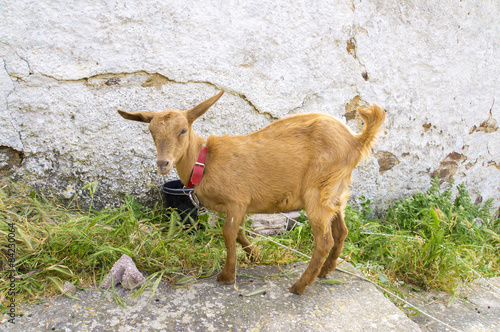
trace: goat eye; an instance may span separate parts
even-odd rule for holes
[[[184,136],[182,135],[186,134],[187,130],[183,129],[179,134],[179,136]]]

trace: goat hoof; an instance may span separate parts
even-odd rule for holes
[[[325,278],[328,274],[328,272],[325,272],[321,271],[318,276],[318,278]]]
[[[221,273],[217,275],[217,281],[221,284],[226,285],[233,284],[235,280],[235,278],[234,276],[230,277],[227,277],[225,274]]]
[[[300,295],[304,294],[305,290],[306,287],[304,286],[296,285],[299,283],[297,282],[289,288],[289,291],[295,294]]]

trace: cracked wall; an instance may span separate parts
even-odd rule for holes
[[[144,202],[158,198],[153,187],[166,179],[156,175],[154,146],[145,125],[122,120],[115,110],[161,110],[167,108],[187,109],[223,88],[228,92],[194,127],[202,136],[249,133],[289,114],[316,111],[332,114],[358,132],[363,123],[355,111],[356,106],[377,102],[387,111],[386,126],[373,157],[354,171],[353,199],[362,194],[382,208],[397,198],[428,187],[430,177],[439,170],[443,181],[465,182],[476,197],[493,198],[498,207],[500,195],[500,141],[498,100],[500,65],[495,21],[500,13],[500,6],[493,2],[462,1],[452,4],[444,0],[432,2],[401,1],[397,2],[347,0],[283,3],[268,1],[215,3],[155,0],[107,2],[47,0],[34,6],[29,1],[3,2],[0,20],[0,143],[6,165],[17,177],[55,195],[69,199],[86,196],[81,189],[87,181],[98,181],[97,205],[113,204],[128,191]]]

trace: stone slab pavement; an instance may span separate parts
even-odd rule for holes
[[[413,292],[407,295],[407,300],[411,303],[416,305],[422,310],[430,314],[460,331],[469,332],[500,332],[500,277],[495,278],[479,279],[467,285],[461,287],[457,295],[452,301],[452,296],[444,292]],[[412,320],[418,324],[424,332],[452,331],[441,324],[421,314],[410,317]]]
[[[410,293],[406,296],[411,303],[449,325],[451,329],[421,314],[408,317],[371,284],[356,277],[339,271],[332,272],[327,279],[343,280],[343,284],[328,284],[317,281],[305,290],[307,294],[300,296],[289,293],[287,289],[306,267],[306,263],[297,263],[281,267],[263,266],[239,268],[235,285],[222,286],[215,281],[215,275],[208,278],[195,280],[189,285],[175,286],[162,281],[154,294],[148,291],[137,297],[131,296],[131,292],[117,285],[117,292],[128,304],[124,307],[117,305],[112,293],[94,289],[78,290],[75,295],[80,301],[62,296],[44,299],[36,304],[24,305],[17,309],[16,325],[8,324],[6,316],[0,317],[0,331],[146,331],[371,331],[477,331],[500,332],[500,278],[492,278],[471,284],[463,289],[450,305],[450,294],[435,292]],[[344,262],[340,267],[351,272],[360,273],[350,265]]]
[[[344,284],[328,284],[317,282],[306,289],[306,294],[301,296],[290,293],[287,289],[294,281],[289,278],[298,278],[305,268],[304,262],[283,267],[261,266],[238,269],[236,285],[221,286],[217,283],[214,276],[198,280],[189,286],[177,287],[162,282],[153,296],[147,291],[137,298],[131,297],[128,291],[117,285],[117,291],[128,304],[125,308],[118,305],[113,299],[112,293],[94,289],[80,290],[75,295],[80,301],[63,296],[43,300],[38,304],[25,305],[17,310],[23,317],[16,317],[14,326],[4,319],[0,327],[4,331],[152,331],[383,331],[420,331],[419,326],[411,320],[372,285],[356,277],[337,271],[330,274],[329,279],[342,279]],[[342,267],[353,272],[359,273],[351,266],[343,262]],[[266,291],[250,296],[253,291],[262,289]]]

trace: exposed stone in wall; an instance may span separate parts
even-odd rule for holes
[[[500,170],[500,163],[496,161],[489,161],[489,163],[488,164],[493,166],[499,170]]]
[[[354,120],[356,127],[357,131],[362,131],[363,127],[363,121],[357,110],[359,106],[367,106],[370,104],[363,100],[359,97],[361,96],[357,95],[348,102],[345,107],[345,112],[344,116],[347,122]]]
[[[472,127],[469,134],[480,131],[487,133],[491,133],[497,131],[498,129],[498,125],[496,120],[492,116],[491,109],[490,112],[488,120],[483,121],[477,128],[475,124],[473,127]]]
[[[14,168],[17,168],[21,166],[24,157],[22,152],[9,147],[4,146],[0,146],[0,176],[6,173]]]
[[[158,89],[159,89],[164,85],[172,81],[169,80],[169,79],[162,75],[157,73],[155,73],[147,78],[145,82],[140,86],[145,87],[152,87],[152,86]]]
[[[376,157],[379,167],[379,172],[382,174],[387,171],[391,169],[395,166],[400,163],[400,162],[396,156],[392,153],[387,151],[377,151],[375,154],[375,159]]]
[[[425,1],[345,0],[302,2],[249,1],[224,3],[224,6],[189,0],[96,1],[80,0],[77,6],[62,0],[46,0],[34,6],[30,0],[3,1],[0,16],[0,145],[23,154],[22,164],[14,167],[17,177],[53,194],[70,199],[87,195],[81,189],[87,181],[99,181],[96,206],[114,203],[128,191],[142,201],[155,201],[155,186],[164,181],[154,170],[155,150],[145,125],[122,120],[115,111],[160,110],[168,108],[187,109],[223,88],[228,92],[194,125],[199,135],[247,134],[289,114],[315,111],[335,115],[358,133],[363,124],[354,108],[364,103],[377,103],[387,110],[385,128],[370,160],[356,168],[351,192],[353,199],[362,194],[382,208],[401,196],[428,188],[430,175],[439,170],[445,174],[442,179],[466,183],[472,193],[485,199],[494,198],[498,207],[500,192],[500,141],[498,97],[500,74],[500,50],[496,24],[500,11],[496,2],[467,0],[451,3],[447,0]]]
[[[438,169],[431,173],[431,177],[433,178],[437,175],[439,179],[446,182],[450,182],[452,180],[458,169],[459,164],[463,163],[467,158],[461,154],[456,152],[452,152],[445,157],[440,163]]]
[[[432,124],[430,123],[426,123],[421,126],[424,128],[424,132],[427,132],[432,126]]]

